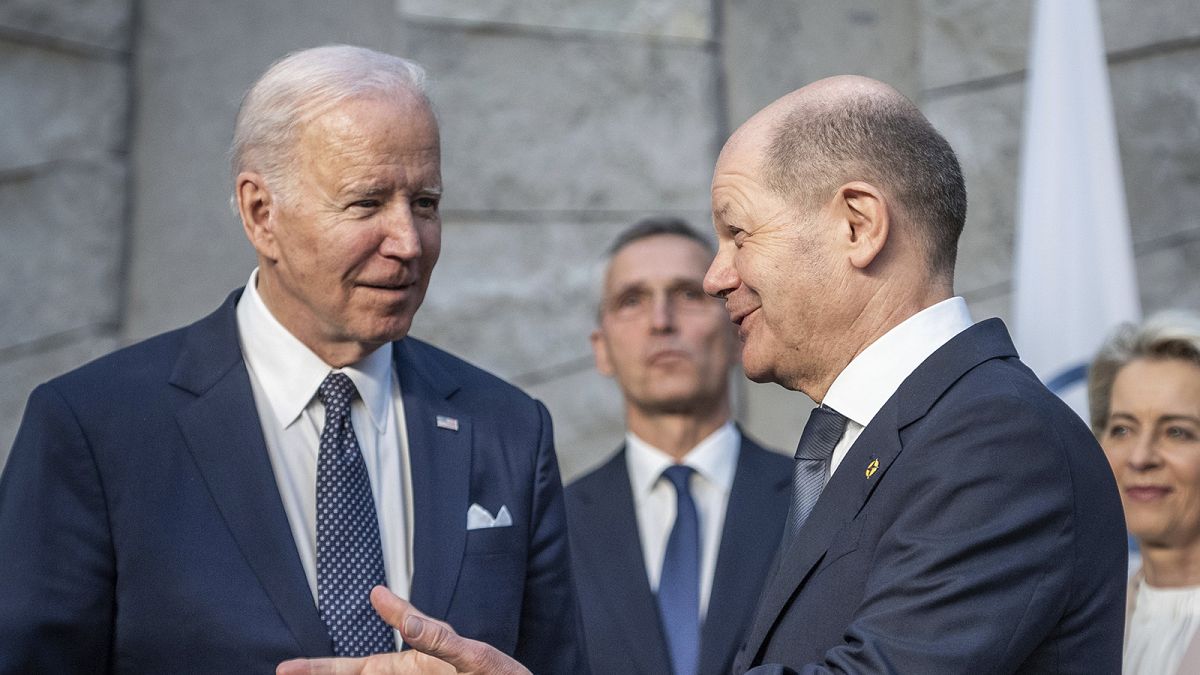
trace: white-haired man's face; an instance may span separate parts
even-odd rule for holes
[[[439,203],[442,191],[438,129],[432,113],[423,101],[412,99],[360,99],[344,102],[307,123],[300,136],[285,200],[267,198],[265,213],[251,213],[247,230],[260,258],[259,289],[268,307],[281,323],[331,365],[351,363],[378,346],[405,336],[423,299],[440,250]]]

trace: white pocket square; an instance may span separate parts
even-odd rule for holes
[[[467,515],[467,530],[483,529],[488,528],[512,526],[513,522],[507,507],[502,505],[500,509],[494,517],[489,511],[477,503],[473,503],[468,510]]]

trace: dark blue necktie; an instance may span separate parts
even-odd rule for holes
[[[689,489],[689,479],[694,470],[689,466],[675,465],[666,469],[662,475],[674,485],[677,497],[677,515],[667,543],[657,596],[662,622],[675,675],[693,675],[697,672],[699,660],[700,626],[699,596],[700,592],[700,539],[698,514]]]
[[[325,408],[325,423],[320,438],[317,475],[317,579],[319,613],[329,632],[337,656],[363,656],[395,650],[394,632],[370,606],[369,594],[374,585],[387,585],[379,532],[369,477],[351,422],[350,405],[358,390],[344,373],[332,372],[318,388],[318,395]]]
[[[834,449],[844,433],[848,419],[834,410],[822,405],[812,410],[797,447],[793,472],[792,498],[782,546],[784,550],[791,543],[815,506],[825,485]]]

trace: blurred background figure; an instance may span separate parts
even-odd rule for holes
[[[735,334],[720,300],[704,294],[701,280],[715,252],[712,243],[678,217],[642,219],[618,235],[609,250],[597,325],[591,337],[597,370],[615,381],[624,399],[626,430],[623,445],[614,457],[567,488],[567,507],[573,566],[591,668],[594,673],[715,675],[728,672],[749,622],[787,516],[791,460],[762,448],[732,422],[729,377],[736,360]]]
[[[1140,547],[1141,565],[1130,581],[1123,673],[1152,675],[1200,672],[1200,541],[1200,316],[1189,312],[1171,311],[1156,314],[1141,325],[1123,324],[1104,344],[1089,372],[1090,420],[1117,478],[1129,530]]]

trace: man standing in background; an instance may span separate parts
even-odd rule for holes
[[[718,675],[729,671],[777,545],[788,506],[790,460],[758,446],[731,421],[729,373],[736,361],[735,336],[720,303],[703,293],[702,277],[715,251],[711,243],[679,218],[648,218],[623,231],[609,249],[598,319],[591,341],[598,370],[616,381],[623,395],[627,430],[624,446],[611,460],[566,488],[573,565],[591,669],[595,673]]]

